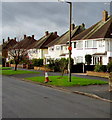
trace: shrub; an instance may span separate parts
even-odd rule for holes
[[[96,66],[95,64],[95,68],[94,71],[97,72],[106,72],[107,70],[106,66],[97,64]]]
[[[107,66],[108,72],[112,72],[112,61],[110,62],[109,62]]]
[[[43,66],[43,59],[33,59],[31,60],[32,62],[33,67],[34,66],[39,66],[37,67]]]
[[[56,72],[56,71],[60,71],[59,62],[59,60],[58,59],[54,60],[55,59],[49,59],[48,62],[50,63],[45,66],[52,70]]]
[[[62,75],[63,77],[64,71],[68,69],[68,59],[62,58],[61,58],[59,62],[59,64]]]
[[[63,58],[59,59],[55,59],[57,60],[51,59],[48,60],[49,64],[47,64],[47,67],[56,72],[58,71],[59,73],[61,71],[63,76],[64,72],[64,71],[68,69],[68,63],[69,59]],[[71,59],[71,69],[73,66],[73,59]]]

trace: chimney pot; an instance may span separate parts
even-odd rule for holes
[[[3,45],[5,43],[5,39],[3,39]]]
[[[46,37],[49,33],[47,30],[45,33]]]
[[[86,24],[82,23],[82,26],[85,27],[85,25]]]
[[[57,35],[57,31],[55,31],[54,34]]]
[[[32,39],[34,39],[34,35],[32,35]]]
[[[108,13],[105,9],[102,13],[103,15],[102,21],[105,22],[107,21],[108,17]]]
[[[71,24],[71,31],[75,29],[75,24]]]
[[[8,37],[8,41],[10,41],[10,37]]]
[[[16,42],[16,37],[14,39]]]
[[[26,37],[26,35],[24,35],[24,40]]]

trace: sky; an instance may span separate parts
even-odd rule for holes
[[[10,2],[6,1],[4,2],[0,2],[0,12],[1,10],[0,18],[2,18],[2,25],[0,21],[0,26],[2,26],[2,31],[0,28],[0,33],[1,43],[2,41],[3,37],[6,41],[8,36],[9,37],[11,38],[23,36],[24,34],[29,35],[35,35],[35,39],[40,39],[44,34],[45,36],[45,31],[53,32],[57,31],[58,35],[61,35],[69,29],[69,4],[60,2]],[[107,10],[109,13],[110,15],[110,4],[106,2],[73,2],[72,9],[72,23],[74,23],[76,25],[81,25],[83,22],[87,28],[91,26],[102,19],[102,12],[103,10]]]

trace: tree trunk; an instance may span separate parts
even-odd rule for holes
[[[15,71],[17,71],[17,65],[19,64],[15,63]]]

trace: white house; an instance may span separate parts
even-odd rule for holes
[[[46,60],[51,58],[52,59],[53,59],[68,58],[68,46],[67,42],[69,39],[69,31],[66,32],[62,35],[47,45],[48,49],[48,54],[45,55],[46,59]],[[85,25],[83,24],[79,26],[75,26],[73,23],[71,26],[72,29],[71,30],[72,38],[76,35],[80,33],[85,30]]]
[[[39,59],[44,59],[46,54],[48,54],[48,49],[47,44],[48,44],[53,41],[58,37],[59,37],[57,34],[57,32],[52,33],[54,32],[48,33],[50,32],[46,31],[44,36],[42,37],[38,40],[29,46],[28,49],[29,49],[28,52],[29,59],[37,58],[37,59],[41,58]]]
[[[108,17],[108,15],[107,11],[103,11],[103,16],[102,20],[97,23],[89,28],[85,30],[81,33],[76,36],[72,39],[72,58],[74,59],[74,63],[85,63],[85,55],[88,54],[92,55],[92,64],[94,65],[98,63],[102,63],[100,64],[106,65],[108,64],[111,59],[112,61],[112,16]]]

